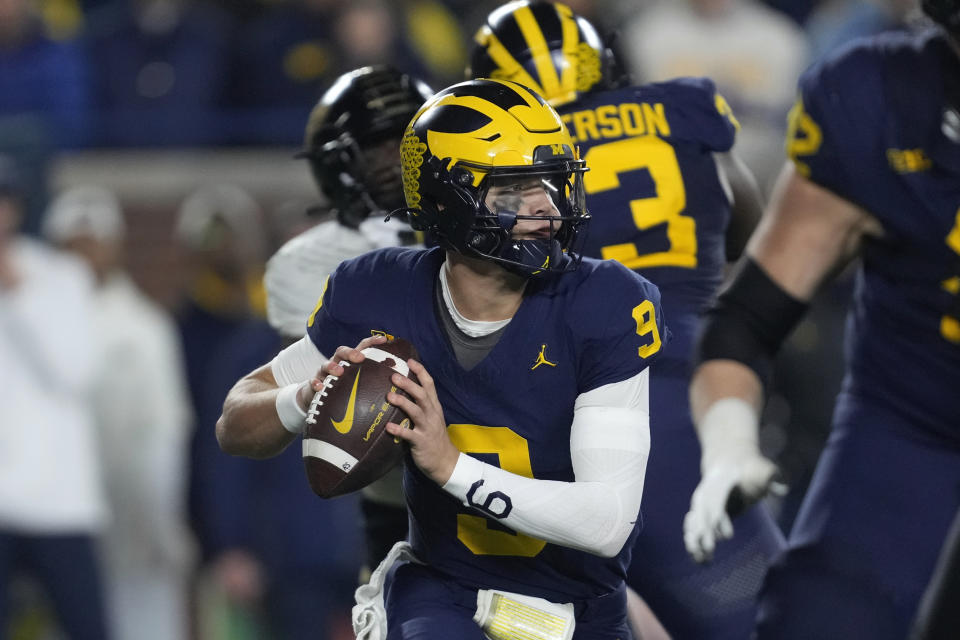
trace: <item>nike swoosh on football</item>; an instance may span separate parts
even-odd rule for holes
[[[355,401],[357,392],[360,372],[358,372],[354,382],[345,413],[343,417],[339,422],[331,418],[331,422],[334,428],[341,434],[346,434],[352,429],[354,416]]]

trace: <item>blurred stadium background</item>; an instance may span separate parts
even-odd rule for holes
[[[467,0],[0,0],[0,153],[14,161],[25,199],[24,232],[39,234],[49,202],[61,191],[81,185],[101,185],[116,195],[126,221],[125,264],[135,283],[183,326],[183,300],[191,294],[191,264],[183,252],[200,241],[184,237],[184,216],[203,214],[185,205],[190,196],[216,185],[233,185],[250,196],[252,216],[230,230],[253,248],[241,254],[244,270],[255,278],[266,259],[283,241],[319,219],[304,212],[324,204],[303,161],[294,160],[309,111],[334,77],[357,66],[385,61],[420,77],[437,90],[462,78],[474,31],[497,2]],[[855,37],[889,29],[911,28],[917,18],[916,2],[900,0],[566,0],[574,9],[616,37],[615,46],[637,83],[688,74],[712,76],[743,125],[737,148],[768,193],[781,162],[786,113],[793,101],[797,77],[808,64]],[[243,497],[229,494],[236,485],[211,478],[205,466],[220,464],[209,449],[216,409],[243,358],[217,373],[189,371],[196,433],[207,435],[206,446],[194,436],[184,518],[190,524],[184,556],[190,556],[190,585],[183,594],[190,603],[190,637],[205,640],[286,637],[281,631],[266,631],[265,596],[275,571],[314,571],[265,558],[261,549],[289,544],[280,522],[271,544],[260,531],[236,531],[228,543],[215,532],[224,522],[207,523],[211,503],[238,501],[246,509],[251,495],[283,498],[283,485],[250,487],[271,482],[256,466],[238,472],[245,480]],[[787,530],[825,435],[840,374],[840,348],[847,291],[844,281],[824,293],[782,353],[763,431],[765,450],[779,461],[793,490],[776,508]],[[345,522],[314,534],[328,554],[319,560],[322,576],[344,596],[331,599],[326,629],[312,637],[347,638],[351,582],[359,570],[361,536],[354,528],[355,504],[325,515]],[[28,580],[14,583],[9,637],[18,640],[49,640],[62,637],[51,621],[45,600]],[[260,587],[246,593],[217,571],[217,555],[236,546],[249,549],[263,572]],[[248,309],[225,327],[250,344],[250,325],[262,311],[262,298],[253,285]],[[208,201],[206,212],[231,205]],[[261,355],[277,346],[265,338]]]

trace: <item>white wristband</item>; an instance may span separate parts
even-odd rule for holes
[[[300,434],[303,430],[307,413],[298,403],[298,392],[301,387],[310,383],[308,381],[298,383],[294,383],[281,387],[276,399],[276,410],[279,418],[285,429],[294,434]]]

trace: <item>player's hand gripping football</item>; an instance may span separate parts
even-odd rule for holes
[[[346,371],[339,362],[346,361],[358,364],[366,358],[361,351],[368,347],[382,344],[387,342],[387,337],[380,335],[376,335],[365,338],[355,347],[339,346],[333,356],[327,361],[310,381],[310,385],[303,385],[298,391],[298,401],[301,407],[305,410],[309,407],[316,393],[322,390],[324,381],[327,375],[340,376]]]
[[[412,359],[407,361],[410,371],[419,380],[419,384],[410,378],[397,374],[392,375],[393,383],[408,394],[410,398],[394,393],[388,394],[387,400],[404,411],[412,422],[410,429],[389,421],[386,427],[388,432],[406,441],[410,446],[414,462],[424,473],[440,486],[446,484],[452,474],[460,453],[447,434],[446,422],[433,380],[422,364]]]

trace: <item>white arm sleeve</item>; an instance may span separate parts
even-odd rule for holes
[[[490,495],[497,492],[509,498],[511,507],[501,522],[516,531],[554,543],[606,557],[613,557],[619,553],[633,529],[638,516],[650,446],[649,421],[649,372],[645,370],[628,380],[603,386],[580,395],[576,400],[570,443],[575,482],[538,480],[511,473],[461,453],[453,473],[443,489],[468,506],[486,504]],[[479,510],[487,516],[506,511],[506,502],[495,496],[489,503],[491,513]]]
[[[271,369],[279,388],[295,383],[300,383],[313,378],[328,359],[320,352],[308,336],[305,336],[298,341],[290,345],[278,353],[271,362]]]

